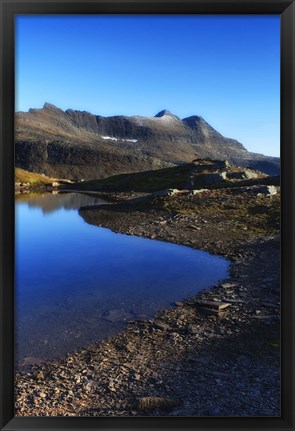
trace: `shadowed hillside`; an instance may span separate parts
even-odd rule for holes
[[[279,184],[279,177],[270,177],[262,172],[247,168],[231,165],[228,161],[224,161],[207,159],[198,159],[193,162],[179,166],[151,171],[147,171],[129,174],[122,174],[103,179],[85,181],[62,186],[69,190],[113,192],[154,192],[166,189],[186,189],[190,190],[194,189],[209,188],[237,187],[256,184]]]

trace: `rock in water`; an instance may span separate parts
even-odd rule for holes
[[[121,321],[125,321],[131,319],[132,315],[131,314],[124,311],[125,310],[117,309],[112,309],[111,311],[110,309],[108,313],[105,317],[104,315],[104,319],[109,321],[113,323]]]

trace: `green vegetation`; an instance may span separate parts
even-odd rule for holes
[[[275,195],[270,197],[247,194],[232,194],[225,190],[212,190],[210,191],[201,193],[199,196],[189,197],[177,195],[160,199],[155,199],[149,203],[150,208],[164,211],[176,215],[193,215],[196,220],[200,219],[204,219],[216,226],[221,224],[227,226],[232,235],[254,237],[272,234],[276,234],[280,228],[280,194]],[[142,202],[142,207],[146,204]]]
[[[174,167],[128,174],[121,174],[102,179],[86,181],[72,184],[70,188],[78,190],[101,191],[115,191],[122,192],[126,191],[143,192],[153,192],[164,189],[171,188],[184,188],[194,167],[194,164],[187,164],[175,167]]]
[[[35,173],[27,171],[24,170],[19,168],[15,168],[15,182],[31,184],[31,185],[46,184],[51,183],[54,181],[53,179],[40,174]]]

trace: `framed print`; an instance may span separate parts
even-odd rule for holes
[[[1,1],[1,322],[1,430],[21,429],[148,429],[294,429],[294,320],[293,316],[294,200],[294,1],[137,1]]]

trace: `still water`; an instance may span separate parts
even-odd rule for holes
[[[106,204],[99,198],[73,193],[54,195],[23,196],[16,203],[16,279],[15,287],[16,305],[16,356],[17,366],[36,361],[62,357],[78,348],[87,346],[117,332],[127,324],[128,320],[139,318],[149,318],[161,309],[171,306],[174,301],[186,298],[226,277],[229,263],[225,259],[179,245],[115,233],[108,229],[89,225],[77,214],[80,206]]]

